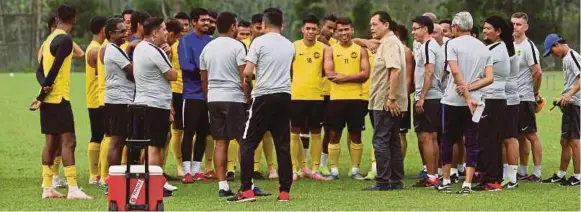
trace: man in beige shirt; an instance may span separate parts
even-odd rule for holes
[[[374,39],[380,40],[380,44],[376,54],[371,77],[371,84],[369,92],[369,109],[372,113],[374,118],[373,149],[374,147],[377,166],[377,175],[375,184],[365,189],[367,191],[385,191],[390,190],[403,189],[403,159],[401,151],[401,144],[399,141],[399,125],[401,113],[407,111],[408,100],[405,79],[405,75],[402,70],[406,70],[405,57],[405,50],[403,45],[397,38],[393,32],[395,25],[387,12],[383,11],[377,11],[370,17],[371,33]]]
[[[372,112],[374,119],[374,127],[373,144],[376,158],[377,170],[376,184],[365,189],[366,191],[389,190],[403,189],[403,184],[402,180],[404,175],[403,160],[399,138],[399,125],[401,113],[407,111],[408,100],[405,75],[401,70],[406,70],[405,49],[403,45],[396,36],[393,31],[395,25],[387,12],[383,11],[378,11],[373,14],[370,21],[372,37],[381,41],[377,51],[371,77],[370,96],[368,109]]]

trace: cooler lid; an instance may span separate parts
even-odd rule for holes
[[[127,167],[126,165],[116,165],[114,166],[110,166],[109,171],[109,175],[124,175]],[[154,165],[149,165],[149,171],[151,175],[162,175],[163,171],[161,167]],[[143,165],[131,165],[131,170],[130,168],[131,173],[145,173],[145,166]]]

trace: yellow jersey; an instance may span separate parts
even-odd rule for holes
[[[48,103],[58,104],[64,99],[68,101],[70,100],[70,79],[71,67],[73,51],[71,49],[71,53],[65,58],[53,83],[51,92],[47,94],[43,102]],[[43,59],[42,64],[45,77],[47,77],[50,70],[54,62],[55,57],[50,51],[50,46],[52,41],[59,35],[67,35],[66,31],[59,29],[55,29],[46,39],[43,43],[44,48],[42,50],[42,55]]]
[[[329,39],[329,43],[331,47],[332,46],[339,44],[339,41],[332,37]]]
[[[182,71],[180,67],[178,54],[178,50],[179,40],[178,40],[170,47],[172,48],[171,63],[173,67],[173,69],[177,71],[178,79],[175,81],[171,81],[171,86],[173,94],[174,93],[179,93],[179,94],[183,93],[183,82]]]
[[[360,72],[361,46],[352,43],[350,47],[344,47],[339,44],[332,46],[333,50],[333,58],[335,73],[343,75],[354,75]],[[358,100],[362,99],[362,83],[355,83],[351,82],[339,84],[333,83],[331,82],[331,86],[330,100]]]
[[[104,106],[105,104],[105,88],[106,90],[105,79],[106,72],[105,70],[104,63],[100,56],[101,54],[101,48],[107,45],[110,42],[106,39],[101,45],[99,48],[98,55],[97,67],[98,87],[98,100],[99,106]]]
[[[369,78],[363,83],[362,88],[362,99],[366,101],[370,100],[369,99],[369,94],[371,79]],[[372,68],[374,64],[375,54],[374,54],[368,49],[367,49],[369,61],[370,67],[370,77],[373,68]]]
[[[245,38],[247,39],[240,40],[245,46],[247,50],[250,46],[251,40],[250,38]]]
[[[305,45],[302,39],[294,42],[295,53],[292,68],[293,72],[291,88],[291,96],[293,100],[323,100],[322,92],[323,60],[324,44],[320,42],[316,41],[314,45],[309,47]]]
[[[87,108],[99,108],[99,95],[98,84],[97,69],[90,66],[88,62],[89,52],[94,48],[100,48],[100,44],[99,42],[92,40],[88,46],[85,51],[86,52],[85,59],[85,67],[86,71],[85,76],[86,100]]]

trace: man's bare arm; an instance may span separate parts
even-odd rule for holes
[[[75,59],[79,59],[84,58],[85,54],[85,53],[81,47],[79,46],[74,42],[73,43],[73,58]]]
[[[532,73],[532,77],[534,82],[534,87],[533,85],[535,97],[536,96],[539,94],[539,90],[541,85],[542,79],[542,72],[541,68],[539,64],[535,64],[530,67]]]
[[[365,48],[361,48],[360,59],[360,71],[358,74],[345,76],[345,82],[363,83],[367,81],[369,77],[370,69],[369,58],[367,50]]]
[[[467,89],[469,90],[467,91],[472,91],[480,89],[493,83],[494,79],[494,73],[492,64],[485,67],[485,73],[484,78],[482,78],[470,84]]]
[[[429,63],[424,65],[424,78],[422,90],[420,94],[420,99],[424,100],[430,88],[432,83],[432,79],[434,74],[434,68],[435,68],[434,64]]]
[[[414,86],[413,84],[414,76],[415,60],[414,60],[412,51],[408,48],[405,48],[406,71],[406,86],[408,94],[409,95],[414,92]]]
[[[334,71],[333,52],[332,48],[328,47],[326,47],[325,46],[323,55],[324,57],[324,72],[327,77],[332,77],[336,75],[336,72]]]

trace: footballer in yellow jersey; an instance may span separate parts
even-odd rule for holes
[[[71,7],[62,5],[57,8],[57,18],[59,21],[55,29],[46,39],[43,43],[42,57],[37,76],[38,81],[41,87],[40,92],[31,105],[29,109],[33,110],[40,109],[40,114],[41,132],[46,135],[45,146],[42,156],[42,184],[43,190],[42,195],[42,199],[54,198],[61,198],[65,196],[61,194],[53,187],[53,173],[51,169],[55,156],[55,145],[62,144],[63,160],[64,170],[68,186],[68,199],[93,199],[84,193],[77,185],[77,174],[74,157],[75,147],[75,134],[73,114],[70,102],[70,82],[73,51],[73,42],[71,37],[66,33],[71,31],[76,19],[76,10]]]
[[[339,43],[335,45],[325,53],[325,72],[331,83],[330,102],[325,115],[325,125],[330,129],[330,142],[328,146],[330,164],[331,170],[330,179],[338,179],[338,164],[340,152],[340,141],[343,128],[347,125],[350,139],[351,138],[350,148],[352,168],[351,173],[351,178],[360,180],[364,179],[359,172],[359,164],[361,160],[362,147],[361,138],[361,132],[365,127],[365,123],[364,118],[367,106],[362,99],[362,88],[363,84],[369,77],[369,60],[367,50],[352,42],[353,29],[351,20],[348,18],[339,18],[337,21],[337,31],[339,35]]]
[[[324,18],[317,40],[324,43],[329,46],[331,46],[329,42],[331,39],[336,40],[332,38],[336,31],[337,25],[337,18],[333,15],[329,15]],[[327,166],[328,153],[329,135],[329,131],[324,123],[323,148],[320,163],[320,170],[322,175],[330,175],[329,170]],[[323,79],[323,83],[322,90],[324,101],[324,107],[326,108],[330,100],[330,83],[326,76]]]
[[[325,49],[331,48],[316,40],[319,29],[318,25],[319,19],[313,14],[303,16],[303,25],[301,29],[304,38],[294,42],[295,53],[292,65],[291,78],[292,79],[291,90],[291,157],[293,165],[294,179],[296,179],[299,166],[301,168],[303,175],[318,180],[328,180],[318,172],[322,149],[321,129],[324,117],[323,78],[324,74],[323,70]],[[311,169],[306,166],[306,154],[302,150],[303,145],[300,138],[300,132],[311,133],[311,156],[312,160]]]
[[[97,184],[99,181],[99,162],[100,146],[104,136],[105,111],[99,104],[99,96],[97,70],[98,54],[101,44],[105,39],[104,30],[107,18],[102,16],[98,16],[91,18],[90,23],[91,32],[93,33],[93,38],[89,45],[86,49],[85,66],[86,71],[85,75],[86,85],[86,99],[89,116],[91,132],[91,137],[89,141],[88,151],[89,165],[89,184]]]
[[[186,33],[189,28],[184,28],[185,25],[189,26],[188,16],[179,12],[176,16],[177,22],[174,20],[170,20],[166,22],[166,27],[168,31],[167,41],[170,46],[171,44],[172,53],[170,59],[173,68],[177,71],[178,79],[175,81],[171,81],[172,97],[172,102],[171,107],[174,119],[171,131],[172,135],[169,146],[172,150],[176,164],[182,164],[181,142],[183,135],[183,121],[182,112],[183,100],[182,96],[183,88],[183,84],[182,71],[180,67],[178,51],[179,39]],[[183,166],[179,165],[177,167],[178,176],[184,176],[183,170]]]

